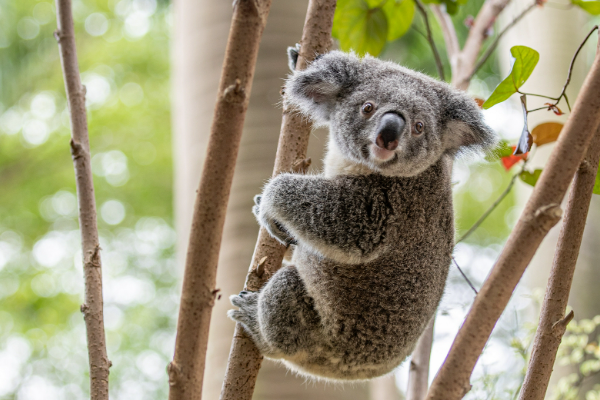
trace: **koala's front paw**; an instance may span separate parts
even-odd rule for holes
[[[287,246],[291,244],[296,244],[296,241],[287,233],[285,229],[272,215],[272,208],[266,200],[261,206],[262,195],[255,195],[254,200],[255,204],[251,210],[261,226],[265,227],[271,236],[272,236],[283,244]]]

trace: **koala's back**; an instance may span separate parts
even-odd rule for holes
[[[292,260],[321,320],[323,341],[312,357],[303,357],[302,361],[293,360],[303,371],[339,379],[364,379],[385,374],[400,364],[411,352],[425,326],[433,315],[442,296],[450,263],[453,244],[453,215],[449,172],[444,159],[416,177],[387,177],[377,174],[361,176],[336,176],[341,191],[346,185],[359,185],[373,192],[383,191],[385,196],[374,195],[370,210],[377,210],[377,218],[384,234],[380,253],[375,259],[363,264],[346,264],[330,260],[299,243]],[[365,210],[348,208],[346,217],[349,222],[364,219]],[[364,229],[371,229],[366,223]],[[365,232],[366,237],[373,236]]]

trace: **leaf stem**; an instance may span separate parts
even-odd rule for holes
[[[536,94],[524,92],[517,90],[517,93],[524,95],[531,96],[539,97],[548,99],[556,101],[560,98],[555,97],[551,97],[549,96]]]
[[[424,21],[426,27],[427,35],[427,40],[430,46],[434,56],[439,77],[443,81],[445,81],[445,77],[443,65],[433,37],[427,12],[421,0],[414,0],[417,7]]]

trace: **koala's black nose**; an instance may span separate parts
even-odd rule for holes
[[[390,112],[383,115],[377,128],[376,146],[392,151],[396,149],[399,143],[399,139],[405,127],[405,119],[398,114]]]

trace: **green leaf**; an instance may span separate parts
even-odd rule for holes
[[[381,7],[370,7],[368,2],[364,0],[341,0],[338,3],[334,17],[334,25],[332,31],[333,36],[339,40],[341,49],[345,51],[353,50],[361,56],[367,53],[376,56],[381,52],[387,40],[388,34],[388,23],[386,15]]]
[[[385,12],[389,26],[387,40],[392,41],[397,39],[406,34],[412,23],[415,13],[415,5],[414,0],[387,0],[383,6],[383,11]]]
[[[593,193],[596,194],[600,195],[600,167],[599,169],[595,179],[595,183],[593,189]]]
[[[585,0],[571,0],[571,3],[581,8],[587,12],[593,15],[600,15],[600,1],[596,0],[587,1]]]
[[[531,48],[524,46],[515,46],[511,48],[511,53],[514,58],[514,61],[511,72],[508,77],[499,84],[491,95],[482,106],[483,109],[488,109],[493,106],[508,99],[512,94],[516,93],[519,89],[527,80],[533,71],[539,60],[539,53]]]
[[[542,172],[542,170],[541,169],[537,169],[532,172],[526,171],[522,171],[519,175],[520,179],[524,182],[532,186],[535,186]]]

